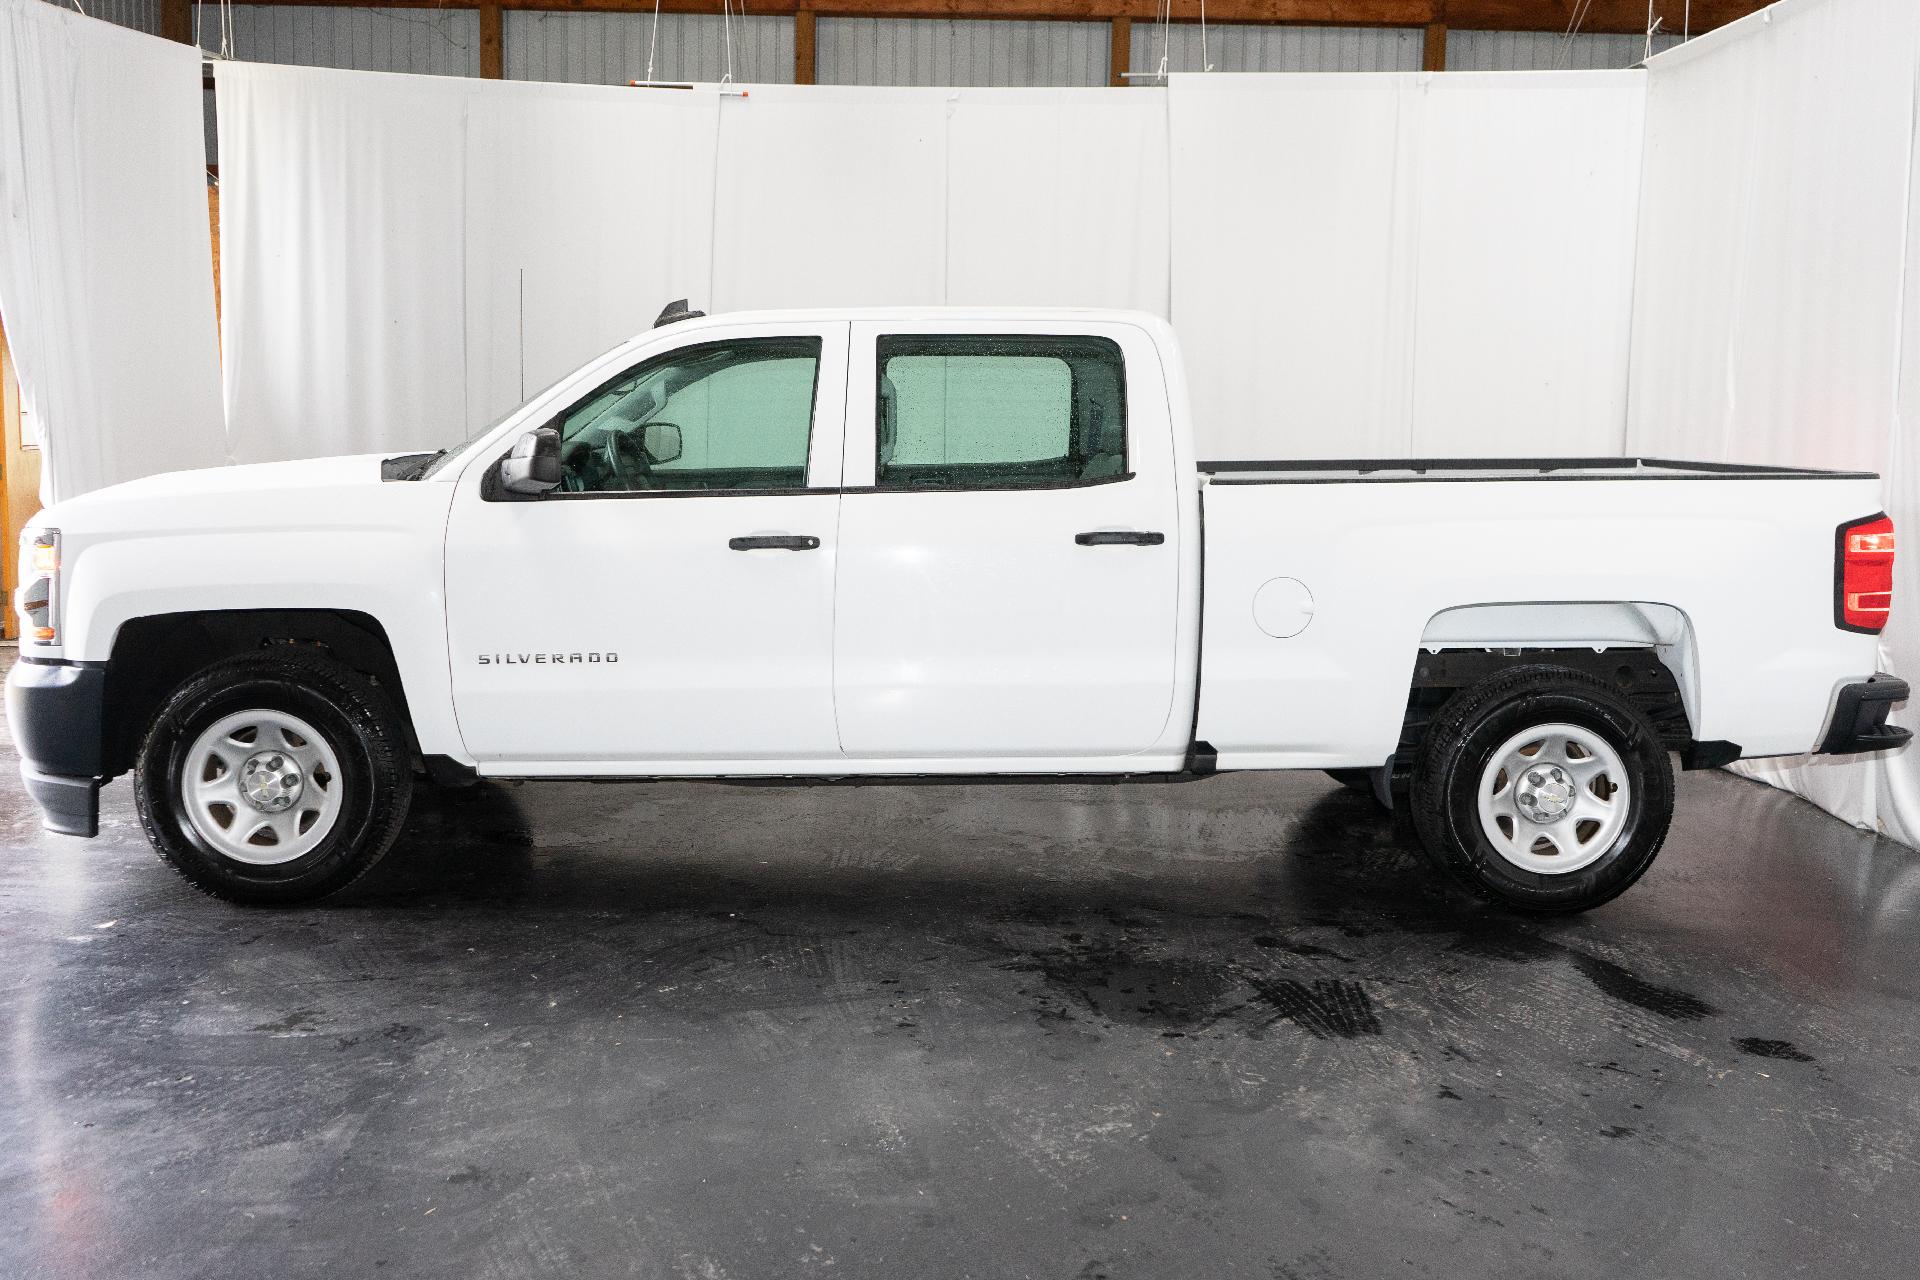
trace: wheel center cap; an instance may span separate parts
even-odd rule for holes
[[[1563,817],[1573,806],[1576,796],[1574,780],[1560,766],[1544,765],[1528,768],[1521,776],[1515,790],[1515,802],[1520,812],[1536,822],[1547,823]]]
[[[304,789],[304,777],[300,766],[283,751],[262,751],[250,756],[241,766],[239,773],[239,789],[244,799],[257,810],[268,813],[284,812],[296,802]]]

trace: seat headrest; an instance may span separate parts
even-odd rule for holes
[[[877,418],[878,462],[884,467],[892,462],[897,434],[897,390],[887,375],[883,373],[880,378],[877,402]]]

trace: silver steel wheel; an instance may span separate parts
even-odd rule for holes
[[[181,780],[181,807],[196,832],[218,853],[237,861],[266,867],[290,862],[314,850],[333,828],[342,809],[342,774],[334,751],[318,731],[296,716],[278,710],[256,709],[225,716],[203,731],[188,750]]]
[[[1546,724],[1515,734],[1494,752],[1480,778],[1477,804],[1484,834],[1507,861],[1523,869],[1548,875],[1569,873],[1590,865],[1612,848],[1626,821],[1632,794],[1625,765],[1619,753],[1597,732],[1568,724]]]

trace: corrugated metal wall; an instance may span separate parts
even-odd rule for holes
[[[1131,83],[1147,83],[1160,68],[1164,42],[1168,72],[1203,71],[1209,63],[1216,72],[1419,71],[1423,65],[1424,30],[1419,28],[1364,28],[1209,24],[1205,30],[1206,57],[1202,59],[1202,31],[1198,23],[1174,23],[1165,28],[1155,23],[1136,21],[1131,28]]]
[[[1108,84],[1110,29],[1107,23],[998,20],[925,20],[821,18],[816,27],[817,80],[820,84],[978,86],[1099,86]]]
[[[477,10],[395,9],[344,9],[328,7],[279,5],[267,6],[242,5],[226,10],[232,21],[232,56],[240,60],[380,71],[477,76],[479,71],[479,27]],[[218,51],[221,37],[221,10],[213,4],[194,6],[200,47]]]
[[[510,9],[503,17],[504,73],[512,79],[621,84],[646,77],[650,42],[655,39],[653,14],[531,12]],[[792,19],[781,17],[733,17],[729,24],[718,14],[664,14],[659,17],[657,43],[652,52],[654,80],[719,82],[728,70],[728,27],[732,42],[732,80],[744,83],[791,83],[794,79],[794,31]]]
[[[1108,84],[1109,26],[1103,22],[820,18],[816,33],[817,80],[823,84],[999,86],[1083,86]],[[241,6],[232,9],[234,56],[248,60],[418,73],[478,75],[478,16],[474,10],[336,8],[304,5]],[[1165,55],[1169,71],[1337,71],[1408,71],[1422,67],[1424,32],[1418,28],[1353,28],[1274,25],[1208,25],[1204,62],[1198,23],[1133,23],[1129,72],[1134,83],[1148,82]],[[504,16],[505,73],[516,79],[622,84],[645,76],[655,22],[652,13],[583,13],[510,10]],[[1453,30],[1448,35],[1448,70],[1619,69],[1642,61],[1647,42],[1638,35]],[[727,24],[719,14],[662,14],[653,55],[655,79],[717,81],[728,73]],[[790,83],[794,78],[794,30],[791,18],[751,16],[731,20],[733,80],[746,83]],[[157,35],[160,0],[85,0],[87,13]],[[196,4],[193,11],[201,46],[218,49],[221,11],[215,4]],[[1660,35],[1652,43],[1656,52],[1680,43],[1679,35]]]
[[[160,8],[159,0],[84,0],[78,5],[71,0],[50,0],[60,7],[83,11],[88,15],[114,24],[152,34],[159,34]]]
[[[1630,67],[1642,61],[1647,49],[1644,35],[1578,34],[1571,37],[1549,32],[1505,32],[1453,30],[1448,33],[1447,66],[1452,71],[1586,69],[1614,69]],[[1652,46],[1656,53],[1681,42],[1678,35],[1656,35]]]

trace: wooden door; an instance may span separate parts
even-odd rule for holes
[[[18,622],[12,607],[12,597],[16,586],[19,537],[26,522],[39,510],[40,451],[27,443],[19,388],[4,330],[0,325],[0,416],[4,422],[4,448],[0,452],[0,510],[4,517],[5,544],[0,547],[0,580],[7,595],[0,616],[4,618],[4,635],[7,640],[18,640]]]

